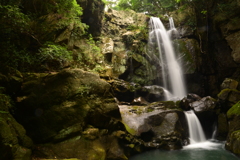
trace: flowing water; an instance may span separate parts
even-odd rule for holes
[[[167,32],[167,31],[164,26],[160,19],[155,17],[151,17],[149,24],[150,29],[149,34],[149,50],[148,52],[149,56],[154,57],[158,57],[159,61],[159,65],[161,66],[161,71],[162,75],[161,75],[163,83],[163,87],[167,89],[167,90],[171,90],[173,96],[178,98],[180,99],[186,96],[186,92],[181,68],[175,56],[175,52],[170,37],[172,32],[176,31],[174,24],[172,19],[170,19],[170,32]],[[156,52],[157,52],[158,56],[156,56]]]
[[[206,136],[205,138],[204,132],[200,123],[197,117],[193,111],[191,110],[192,111],[187,111],[183,113],[185,114],[188,124],[189,134],[190,144],[199,143],[197,142],[202,142],[206,141]]]

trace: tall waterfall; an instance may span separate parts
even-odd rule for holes
[[[201,125],[197,117],[193,111],[191,110],[192,111],[188,111],[184,112],[185,115],[187,119],[189,131],[190,144],[193,144],[194,143],[206,141],[206,138]]]
[[[182,71],[180,65],[178,64],[170,37],[171,33],[169,35],[159,18],[153,17],[151,17],[149,24],[150,29],[149,34],[149,48],[148,55],[154,59],[158,59],[158,62],[161,67],[161,75],[163,83],[163,87],[170,91],[174,97],[175,98],[183,98],[186,94],[184,82],[182,75]],[[169,31],[173,31],[176,30],[172,19],[170,19],[170,21],[171,27]]]

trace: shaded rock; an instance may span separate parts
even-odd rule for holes
[[[217,133],[216,138],[219,140],[226,140],[228,132],[228,124],[227,115],[223,113],[222,113],[218,115],[217,124],[218,124],[217,127],[217,131],[216,135]]]
[[[114,96],[121,102],[121,101],[128,102],[132,102],[135,97],[135,93],[140,87],[141,89],[140,85],[134,83],[130,83],[123,80],[118,79],[115,79],[107,81],[111,84],[113,92],[114,92]]]
[[[184,97],[179,103],[180,108],[181,108],[186,111],[189,110],[190,110],[191,106],[190,107],[191,103],[192,103],[196,101],[198,101],[202,98],[201,97],[195,94],[190,93],[189,95],[188,93],[187,97]]]
[[[207,97],[205,97],[198,101],[193,101],[195,102],[190,103],[190,107],[194,109],[195,112],[200,112],[209,111],[213,110],[216,106],[217,105],[217,101],[213,98],[209,96]]]
[[[221,90],[221,91],[218,95],[219,101],[222,102],[220,103],[224,105],[220,106],[225,110],[227,111],[230,107],[231,109],[231,106],[238,102],[240,98],[240,91],[239,91],[235,89],[227,89],[229,88],[225,89]]]
[[[227,117],[229,122],[228,121],[229,127],[229,129],[227,141],[225,147],[226,145],[226,149],[227,149],[234,153],[238,155],[240,155],[239,147],[240,145],[239,136],[240,136],[239,132],[240,128],[240,102],[238,102],[229,109],[227,113]]]
[[[222,91],[224,89],[228,89],[226,88],[231,89],[237,89],[238,85],[238,81],[232,79],[226,78],[221,85],[221,86]]]
[[[31,158],[31,153],[32,141],[26,134],[26,132],[22,125],[19,124],[10,113],[12,107],[11,104],[12,103],[9,97],[3,94],[0,94],[0,129],[1,127],[0,134],[0,150],[1,156],[0,154],[0,159],[13,159],[30,160]]]
[[[239,130],[232,132],[229,136],[229,138],[225,145],[226,149],[239,156],[240,156],[240,130]]]
[[[83,9],[82,22],[87,24],[88,26],[89,24],[89,32],[94,36],[98,36],[101,34],[101,30],[103,25],[103,21],[102,20],[104,16],[104,13],[105,3],[101,1],[89,0],[77,0],[77,2]]]
[[[21,96],[19,96],[19,99],[23,99],[18,103],[17,117],[26,129],[29,135],[35,142],[40,143],[52,140],[60,140],[80,133],[88,123],[98,127],[107,127],[110,123],[112,117],[120,119],[120,114],[116,103],[110,92],[110,85],[106,82],[102,80],[95,74],[83,71],[79,69],[75,69],[73,70],[65,70],[57,74],[51,74],[41,77],[35,77],[33,80],[30,75],[26,75],[25,80],[23,84]],[[118,125],[118,124],[112,122],[111,126]]]
[[[165,99],[165,94],[164,89],[160,86],[154,85],[152,86],[146,86],[142,87],[142,88],[139,94],[143,96],[148,102],[153,102],[163,100]]]
[[[239,52],[240,54],[240,48],[239,50],[240,46],[239,45],[240,41],[240,37],[239,39],[240,35],[240,32],[236,32],[226,37],[226,39],[228,43],[232,50],[231,56],[232,56],[235,62],[240,63],[240,56]]]

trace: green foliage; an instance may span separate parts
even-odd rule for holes
[[[75,61],[78,65],[75,67],[81,67],[86,70],[90,70],[94,72],[100,72],[104,70],[103,64],[102,63],[104,59],[104,57],[101,52],[101,50],[98,45],[99,42],[94,40],[91,34],[87,37],[89,38],[82,42],[81,46],[81,52],[78,52],[77,59],[75,59]]]
[[[0,42],[0,64],[4,66],[5,65],[18,69],[21,71],[26,71],[32,68],[38,67],[42,62],[52,60],[54,59],[61,64],[67,60],[71,60],[71,53],[66,50],[64,46],[57,45],[53,43],[56,37],[67,28],[71,28],[70,39],[79,39],[86,33],[87,25],[81,22],[80,16],[82,15],[82,8],[78,5],[76,0],[23,0],[2,0],[0,3]],[[48,44],[47,41],[53,42]],[[36,53],[40,51],[42,53]]]
[[[152,15],[152,14],[157,15],[172,11],[176,9],[177,5],[176,6],[177,2],[174,0],[141,0],[143,1],[135,0],[120,0],[117,6],[118,9],[123,10],[129,9],[133,10],[137,12],[145,12]]]
[[[45,46],[45,47],[40,48],[39,53],[40,62],[44,62],[54,60],[58,61],[62,65],[67,61],[71,61],[72,59],[72,52],[67,50],[66,47],[60,46],[62,45],[53,44],[48,42]]]

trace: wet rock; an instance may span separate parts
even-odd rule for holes
[[[216,135],[217,133],[216,138],[219,140],[226,140],[228,132],[228,124],[227,115],[223,113],[221,113],[218,115],[217,124],[218,124],[217,127],[217,131]]]
[[[190,102],[190,106],[193,110],[194,109],[195,112],[200,112],[209,111],[213,110],[216,106],[217,105],[217,101],[213,98],[209,96],[207,97],[205,97],[197,101],[192,102],[191,104]]]
[[[222,91],[218,94],[218,98],[221,104],[223,104],[222,106],[222,110],[223,109],[226,111],[232,106],[239,101],[240,97],[240,91],[239,91],[235,89],[227,89],[229,88],[225,89],[221,90]]]
[[[181,108],[186,111],[189,110],[190,110],[191,106],[190,107],[191,103],[192,103],[196,101],[198,101],[202,98],[201,97],[195,94],[190,93],[189,95],[188,93],[187,97],[184,97],[179,103],[180,108]]]

